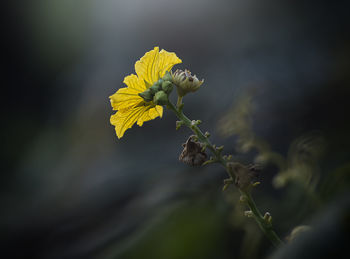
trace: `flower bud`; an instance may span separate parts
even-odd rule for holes
[[[184,126],[184,122],[182,121],[176,121],[176,130],[178,130],[183,124]]]
[[[139,96],[143,98],[146,102],[149,102],[153,100],[153,95],[149,89],[147,89],[147,90],[138,94]]]
[[[246,216],[250,218],[255,216],[254,215],[252,211],[250,209],[249,211],[245,211],[244,214]]]
[[[153,102],[157,105],[164,105],[168,104],[168,95],[163,91],[159,91],[154,95],[153,100]]]
[[[265,223],[271,224],[272,222],[272,217],[270,213],[268,212],[267,211],[264,215],[263,219],[267,222]]]
[[[160,87],[163,81],[163,79],[160,79],[153,84],[156,85]]]
[[[171,74],[172,76],[172,81],[177,87],[177,91],[179,96],[182,97],[186,95],[188,93],[197,91],[202,84],[203,84],[204,80],[197,80],[199,79],[195,75],[191,75],[191,72],[188,70],[183,71],[181,70],[176,70],[175,72]]]
[[[166,71],[166,72],[162,79],[165,81],[172,81],[172,77],[170,73],[171,72]]]
[[[155,84],[149,88],[149,90],[153,96],[160,90],[161,90],[161,88],[159,84]]]
[[[172,92],[173,87],[172,82],[168,81],[163,81],[161,87],[164,92],[168,94],[170,94],[171,90]]]

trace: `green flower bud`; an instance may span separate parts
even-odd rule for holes
[[[172,77],[170,73],[171,72],[166,71],[166,72],[162,79],[165,81],[172,81]]]
[[[168,104],[168,95],[163,91],[159,91],[154,95],[153,100],[153,102],[157,105],[164,105]]]
[[[153,84],[156,85],[160,87],[161,87],[163,80],[164,79],[160,79]]]
[[[162,85],[162,89],[165,93],[170,94],[173,88],[172,82],[168,81],[163,81]]]
[[[184,126],[184,122],[182,121],[176,121],[176,130],[178,130],[183,124]]]
[[[150,93],[151,91],[152,96],[154,96],[160,89],[161,91],[161,88],[159,84],[155,84],[149,88]]]
[[[244,214],[246,216],[250,218],[255,216],[254,215],[252,211],[250,209],[249,211],[245,211]]]
[[[143,98],[146,102],[149,102],[153,100],[153,95],[149,89],[145,90],[145,91],[138,94],[139,96]]]
[[[271,225],[272,223],[272,217],[270,213],[268,212],[267,211],[264,215],[263,219],[264,219],[267,224]]]
[[[171,74],[172,76],[172,81],[177,87],[177,91],[179,96],[182,97],[186,95],[186,94],[190,92],[194,92],[198,90],[202,84],[203,84],[204,80],[197,80],[199,79],[195,75],[191,75],[191,72],[188,70],[183,71],[181,70],[176,70],[175,72]]]

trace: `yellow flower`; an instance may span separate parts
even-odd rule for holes
[[[147,102],[141,97],[138,95],[153,85],[157,81],[164,76],[166,72],[171,70],[174,65],[183,62],[172,52],[168,52],[163,49],[159,52],[159,47],[155,47],[154,49],[148,52],[139,60],[135,64],[135,70],[137,75],[133,74],[129,75],[124,78],[124,83],[128,86],[118,90],[116,93],[109,97],[114,111],[117,110],[115,114],[111,116],[110,123],[115,126],[115,130],[118,138],[122,138],[126,130],[130,128],[136,123],[140,126],[142,126],[144,122],[154,119],[159,116],[162,117],[163,111],[163,107],[159,105],[155,105],[153,101]]]

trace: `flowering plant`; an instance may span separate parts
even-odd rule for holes
[[[145,122],[163,116],[163,106],[174,112],[179,119],[176,123],[176,130],[182,126],[186,126],[192,130],[194,134],[183,144],[184,149],[179,158],[179,160],[192,166],[200,166],[212,163],[219,163],[224,167],[229,177],[224,180],[223,190],[227,189],[230,185],[235,185],[239,190],[241,195],[240,202],[244,203],[249,209],[244,214],[249,217],[253,217],[268,239],[276,246],[284,244],[272,228],[272,218],[269,212],[262,214],[257,207],[251,194],[252,189],[260,183],[255,181],[259,169],[254,165],[250,165],[246,166],[240,163],[231,161],[232,155],[223,155],[223,146],[218,147],[209,141],[210,133],[203,133],[199,127],[201,120],[190,120],[183,112],[184,105],[182,101],[183,97],[187,94],[199,90],[204,81],[199,79],[188,70],[176,70],[173,74],[171,70],[173,66],[182,62],[174,53],[163,50],[159,51],[159,47],[155,47],[154,49],[146,53],[135,65],[136,76],[134,73],[124,78],[124,83],[128,86],[120,89],[110,97],[111,104],[116,113],[110,117],[111,124],[115,126],[116,135],[119,138],[123,137],[126,130],[130,128],[136,123],[140,126]],[[169,100],[169,96],[175,85],[179,97],[176,106]],[[206,152],[208,150],[213,154],[208,160]]]

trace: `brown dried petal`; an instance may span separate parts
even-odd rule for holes
[[[206,153],[202,151],[203,145],[199,142],[194,141],[193,139],[194,135],[193,135],[188,138],[188,140],[183,145],[184,148],[182,152],[179,157],[179,160],[191,166],[199,166],[203,164],[207,159],[207,155]]]
[[[243,190],[245,190],[250,186],[253,181],[258,175],[258,167],[254,165],[250,165],[246,166],[240,163],[236,162],[232,162],[228,163],[228,165],[229,170],[235,175],[235,183],[237,187]]]

